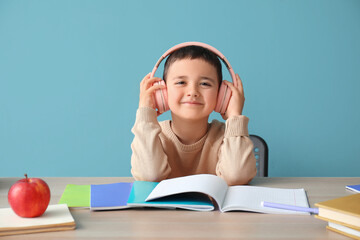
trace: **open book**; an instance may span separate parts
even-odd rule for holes
[[[112,184],[112,188],[117,185],[118,191],[113,188],[110,191],[109,184],[97,185],[91,185],[91,209],[96,210],[117,209],[135,207],[179,208],[200,211],[211,211],[216,208],[209,197],[214,200],[222,212],[233,211],[248,211],[264,213],[287,214],[299,214],[308,215],[309,213],[263,207],[261,202],[264,201],[305,207],[309,207],[305,190],[303,189],[289,189],[273,188],[254,186],[228,186],[226,182],[221,178],[217,176],[209,174],[200,174],[164,180],[159,183],[153,182],[136,181],[133,183]],[[101,203],[100,198],[107,200],[107,205]],[[122,194],[114,194],[114,191],[122,192]],[[102,191],[98,189],[105,189],[107,187],[107,191]],[[117,203],[109,203],[110,200]],[[123,186],[127,186],[120,190]]]

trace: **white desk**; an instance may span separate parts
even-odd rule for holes
[[[325,229],[326,223],[312,216],[294,215],[279,215],[238,212],[221,213],[217,211],[207,212],[199,212],[180,210],[164,210],[148,209],[144,210],[138,209],[98,212],[91,212],[85,209],[70,210],[77,224],[77,229],[72,231],[32,234],[26,235],[8,236],[0,239],[34,239],[38,240],[45,239],[278,239],[350,239]],[[312,207],[317,202],[352,194],[352,193],[344,188],[346,184],[360,184],[360,177],[354,178],[310,178],[255,178],[250,185],[289,188],[303,188],[307,191],[309,202]],[[51,204],[57,204],[67,184],[95,184],[132,181],[132,178],[111,178],[107,177],[101,178],[65,178],[42,178],[48,183],[52,193]],[[18,178],[0,178],[0,207],[9,207],[7,200],[7,192],[10,187]]]

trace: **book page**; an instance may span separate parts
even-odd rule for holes
[[[176,178],[164,180],[159,183],[150,194],[145,201],[148,201],[167,196],[181,193],[192,192],[197,192],[206,194],[212,197],[216,201],[219,206],[221,206],[224,200],[228,187],[226,182],[218,176],[209,174],[201,174],[197,175],[194,175]]]
[[[330,230],[333,230],[337,232],[339,231],[339,233],[347,235],[345,234],[353,235],[348,237],[353,237],[355,236],[359,238],[360,238],[360,231],[343,225],[335,223],[329,221],[328,224],[328,228],[329,226]]]
[[[237,210],[257,212],[263,213],[286,214],[298,214],[309,215],[309,213],[264,207],[261,205],[262,201],[298,206],[303,207],[309,207],[307,197],[304,189],[289,189],[275,188],[252,186],[231,186],[228,190],[224,203],[223,203],[221,211],[233,211]]]

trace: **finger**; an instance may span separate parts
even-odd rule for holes
[[[154,77],[152,78],[151,78],[147,81],[151,84],[154,84],[156,82],[160,82],[163,80],[159,77]]]
[[[226,113],[222,113],[221,115],[224,120],[227,120],[227,116]]]
[[[238,92],[238,90],[234,85],[234,84],[226,80],[223,80],[224,83],[229,87],[232,92],[233,93]]]
[[[237,85],[239,90],[242,95],[243,93],[244,95],[243,84],[239,75],[237,74],[236,73]]]
[[[164,89],[167,87],[164,85],[155,85],[151,86],[151,87],[147,89],[147,92],[150,94],[155,92],[157,90]]]
[[[142,80],[140,83],[140,91],[142,91],[146,90],[146,85],[147,79],[151,78],[150,77],[150,74],[152,73],[148,73]]]
[[[154,78],[150,78],[146,80],[146,88],[149,88],[155,84],[153,83],[160,82],[163,80],[161,78],[157,77],[152,77]]]
[[[150,78],[150,74],[152,73],[149,73],[146,75],[145,76],[140,83],[140,85],[143,85],[146,81],[146,80]]]

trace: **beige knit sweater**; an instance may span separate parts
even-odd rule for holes
[[[173,132],[170,125],[170,120],[165,121],[158,123],[157,118],[156,111],[150,108],[145,107],[137,109],[136,120],[132,131],[135,136],[131,145],[132,150],[131,165],[132,167],[131,172],[136,180],[147,181],[160,181],[165,179],[202,173],[215,174],[221,177],[230,185],[248,184],[256,174],[256,161],[252,150],[253,145],[248,135],[248,129],[247,127],[249,119],[244,115],[229,118],[225,123],[214,120],[211,123],[208,131],[204,137],[194,144],[188,145],[182,144]]]

